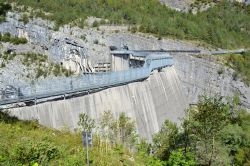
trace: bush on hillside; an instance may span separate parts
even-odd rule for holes
[[[5,18],[7,11],[9,11],[11,9],[11,5],[5,3],[5,1],[1,2],[0,3],[0,23],[5,20]]]
[[[15,45],[22,44],[26,44],[28,42],[26,38],[22,38],[21,36],[21,38],[17,37],[10,36],[12,35],[9,33],[1,34],[0,32],[0,41],[5,42],[9,42]]]

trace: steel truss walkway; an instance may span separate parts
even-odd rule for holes
[[[141,80],[148,78],[153,70],[160,69],[169,66],[173,66],[173,58],[166,53],[160,54],[153,54],[146,56],[144,65],[139,68],[131,68],[128,70],[115,72],[99,73],[87,74],[76,77],[67,77],[69,78],[61,77],[53,79],[46,79],[32,85],[24,87],[19,87],[18,94],[14,97],[0,100],[0,106],[5,105],[23,102],[27,103],[32,102],[35,104],[37,100],[42,99],[47,99],[53,97],[67,96],[85,92],[89,92],[95,90],[99,90],[107,88],[125,84]]]

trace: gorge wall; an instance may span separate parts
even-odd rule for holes
[[[232,69],[218,63],[214,61],[214,59],[209,56],[199,56],[201,57],[192,56],[185,54],[180,55],[174,55],[174,63],[176,71],[181,83],[183,89],[188,101],[188,103],[193,104],[197,103],[199,95],[208,95],[213,96],[217,94],[226,97],[232,97],[236,95],[240,97],[242,107],[248,111],[250,111],[250,87],[248,86],[239,79],[234,79],[233,76],[234,71]],[[221,73],[218,71],[222,71]]]

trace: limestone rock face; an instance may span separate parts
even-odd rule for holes
[[[189,103],[197,103],[199,95],[204,95],[202,94],[210,95],[221,94],[219,95],[232,97],[239,94],[242,102],[243,107],[250,111],[250,88],[246,85],[240,80],[233,80],[233,70],[224,66],[218,64],[207,58],[199,58],[188,55],[174,55],[174,61],[176,70],[181,82],[182,86],[189,101]],[[223,70],[223,73],[219,74],[219,70]]]
[[[111,111],[117,118],[121,112],[125,112],[127,116],[131,117],[136,123],[139,135],[151,141],[152,134],[158,131],[165,120],[168,119],[179,124],[181,118],[183,118],[185,109],[188,105],[185,95],[183,93],[180,82],[174,67],[168,67],[160,72],[154,72],[148,79],[141,82],[135,82],[127,85],[110,88],[102,91],[85,96],[66,100],[50,102],[28,107],[18,108],[10,110],[10,113],[22,119],[37,119],[42,124],[49,127],[58,128],[68,127],[72,130],[78,127],[77,124],[80,113],[86,113],[93,118],[98,120],[104,111]]]
[[[158,0],[162,3],[165,4],[171,8],[181,11],[187,11],[191,3],[195,2],[195,0]]]

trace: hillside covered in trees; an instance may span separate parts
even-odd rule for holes
[[[203,12],[198,12],[195,16],[191,13],[181,13],[168,8],[157,0],[149,0],[145,1],[137,0],[80,0],[56,0],[52,1],[48,0],[0,0],[3,2],[15,3],[13,10],[22,11],[29,11],[29,13],[24,17],[27,23],[27,19],[38,16],[44,18],[55,21],[57,27],[70,23],[82,27],[86,26],[84,20],[89,16],[94,16],[109,20],[108,24],[125,24],[129,25],[132,32],[140,31],[146,33],[152,33],[160,37],[165,36],[181,39],[185,39],[202,41],[218,48],[240,48],[238,47],[248,48],[250,44],[250,5],[247,6],[239,3],[233,3],[226,0],[221,1],[214,6]],[[99,23],[106,23],[104,20]],[[31,9],[27,7],[33,7]]]

